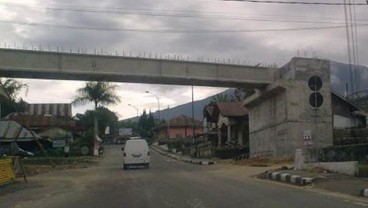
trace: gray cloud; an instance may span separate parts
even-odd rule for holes
[[[130,50],[134,54],[160,54],[173,56],[178,55],[184,58],[189,57],[194,60],[200,57],[205,61],[214,59],[227,60],[240,60],[252,65],[263,63],[283,65],[299,53],[302,57],[307,51],[309,57],[315,52],[319,57],[342,62],[347,62],[345,28],[326,30],[272,32],[207,34],[115,32],[107,31],[78,30],[15,25],[0,23],[1,47],[6,42],[11,45],[15,42],[19,45],[25,44],[42,45],[46,48],[50,45],[52,47],[64,47],[64,50],[84,48],[90,51],[101,50],[129,54]],[[76,2],[71,0],[63,1],[53,0],[25,8],[7,7],[0,3],[0,8],[6,8],[4,19],[14,21],[27,21],[37,23],[72,25],[84,27],[127,28],[146,29],[199,30],[226,30],[245,29],[249,30],[279,28],[312,27],[329,26],[325,22],[344,22],[344,14],[343,7],[273,5],[218,1],[175,1],[163,0],[153,1],[147,0],[125,1],[110,0],[93,2],[85,0]],[[144,85],[134,84],[120,84],[122,96],[126,96],[123,104],[113,108],[127,118],[125,111],[129,111],[128,115],[135,115],[135,111],[126,107],[126,103],[133,101],[142,108],[149,105],[153,110],[156,102],[143,93],[147,89],[160,95],[167,104],[180,104],[188,101],[185,95],[189,86]],[[119,12],[154,14],[174,14],[194,16],[199,15],[209,16],[215,18],[191,18],[161,17],[149,15],[143,15],[100,13],[93,13],[47,10],[42,7],[58,7],[58,5],[91,10],[113,8]],[[368,66],[368,53],[366,49],[368,45],[368,32],[367,27],[359,27],[360,64]],[[31,88],[38,89],[47,88],[51,94],[55,94],[62,84],[53,82],[45,82],[31,81]],[[356,7],[357,17],[362,23],[366,23],[368,19],[368,14],[365,7]],[[229,20],[221,19],[220,17],[253,18],[264,21]],[[72,84],[69,91],[62,95],[71,97],[76,88],[76,84]],[[213,93],[217,90],[198,88],[203,92]],[[316,23],[278,22],[285,21],[312,21]],[[56,100],[56,96],[50,95],[49,100]]]

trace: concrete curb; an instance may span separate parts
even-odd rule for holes
[[[184,158],[177,155],[166,152],[160,149],[159,147],[151,146],[152,149],[156,151],[162,155],[163,155],[176,160],[181,161],[188,163],[199,165],[212,165],[216,163],[213,161],[204,161],[196,159]]]
[[[367,197],[368,197],[368,188],[364,188],[366,189],[362,189],[360,192],[360,196]]]
[[[274,172],[270,172],[266,174],[266,179],[283,182],[292,184],[294,185],[305,186],[313,183],[314,179],[315,178],[304,177],[297,175],[293,175],[286,173]],[[368,191],[367,189],[367,193],[368,195]]]

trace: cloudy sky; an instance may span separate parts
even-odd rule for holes
[[[0,47],[35,48],[62,48],[66,51],[73,50],[102,51],[112,53],[116,51],[135,54],[157,53],[166,56],[183,56],[194,60],[199,57],[204,60],[211,59],[230,59],[251,65],[262,64],[275,64],[282,66],[295,56],[324,58],[342,62],[348,62],[344,7],[340,6],[270,4],[214,0],[137,0],[131,1],[115,0],[93,1],[49,0],[0,0]],[[128,118],[136,115],[136,110],[127,104],[134,105],[140,109],[157,110],[157,99],[144,91],[148,90],[160,97],[161,108],[178,105],[191,101],[191,86],[176,86],[118,83],[119,87],[118,93],[122,101],[119,105],[107,107],[118,113],[120,118]],[[83,86],[83,82],[71,81],[39,80],[24,79],[23,82],[28,84],[30,88],[25,100],[31,103],[44,103],[71,102],[76,89]],[[355,6],[356,13],[359,55],[359,63],[368,66],[368,6]],[[194,87],[195,100],[204,98],[224,90],[224,88]],[[87,106],[74,108],[72,113],[83,112],[87,109],[92,109],[92,104]],[[313,2],[342,2],[342,0],[316,0]],[[356,3],[365,3],[365,0],[355,0]]]

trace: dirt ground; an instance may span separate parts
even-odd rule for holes
[[[52,165],[47,158],[37,158],[33,159],[23,160],[24,168],[27,176],[28,175],[33,175],[54,171],[69,169],[88,168],[86,167],[92,166],[96,164],[98,164],[98,162],[102,156],[98,157],[91,157],[88,156],[84,157],[80,157],[58,158],[51,158],[52,163],[56,166]]]
[[[84,157],[55,158],[51,158],[52,162],[56,165],[53,167],[47,158],[33,158],[23,159],[23,164],[27,179],[29,177],[33,179],[32,177],[41,174],[54,172],[71,169],[83,169],[91,167],[98,165],[103,156],[104,155],[97,157],[86,156]],[[16,180],[8,184],[1,186],[0,191],[0,197],[7,194],[16,192],[28,187],[33,187],[35,184],[26,184],[24,180],[23,175],[19,171],[19,169],[15,171],[19,173],[16,174]]]

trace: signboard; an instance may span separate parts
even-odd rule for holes
[[[108,134],[106,135],[110,134],[110,127],[108,125],[105,130],[105,134]]]
[[[132,128],[120,128],[119,131],[119,136],[128,136],[132,135]]]
[[[312,139],[312,135],[311,130],[304,130],[303,133],[303,141],[304,145],[312,145],[313,143]]]
[[[65,140],[57,140],[53,141],[53,148],[56,148],[65,147]]]

